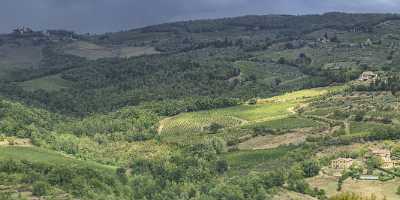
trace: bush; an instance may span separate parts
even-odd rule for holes
[[[33,195],[38,196],[44,196],[48,195],[50,189],[50,185],[46,182],[41,181],[37,181],[37,182],[33,184]]]
[[[205,127],[205,130],[210,134],[216,134],[220,129],[224,128],[224,126],[217,123],[211,123],[209,126]]]
[[[7,137],[7,141],[9,145],[15,145],[15,143],[16,139],[12,137],[8,138]]]
[[[321,168],[318,162],[313,160],[308,160],[304,162],[303,162],[302,166],[304,174],[307,177],[312,177],[318,175]]]
[[[255,98],[253,98],[247,101],[249,102],[246,102],[250,105],[256,105],[257,103],[257,99]]]
[[[216,163],[216,171],[220,174],[222,174],[226,172],[227,170],[228,172],[229,166],[229,165],[227,161],[225,160],[218,160]]]

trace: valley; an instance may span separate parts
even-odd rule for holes
[[[338,200],[359,195],[376,195],[377,199],[395,200],[399,198],[400,122],[400,71],[399,67],[400,16],[396,14],[363,14],[328,13],[319,15],[266,15],[170,23],[119,32],[90,35],[61,30],[37,31],[25,28],[6,34],[0,34],[0,199],[22,200],[58,199],[157,200],[246,200],[281,200]]]

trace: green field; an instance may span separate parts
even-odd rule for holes
[[[0,160],[10,159],[19,160],[25,160],[36,163],[40,163],[54,165],[54,164],[58,165],[71,166],[86,166],[91,168],[100,170],[104,171],[108,173],[113,173],[116,168],[111,166],[103,165],[90,161],[83,161],[67,156],[63,154],[48,150],[35,147],[25,147],[10,146],[6,147],[0,147]]]
[[[283,83],[301,78],[305,76],[300,70],[294,67],[286,65],[282,65],[266,62],[238,61],[233,64],[240,69],[241,73],[240,78],[243,79],[247,79],[251,76],[255,77],[258,81],[267,84],[275,84],[275,82],[278,78]]]
[[[68,81],[61,78],[60,75],[50,75],[52,76],[48,76],[23,82],[19,83],[19,87],[20,85],[24,90],[31,91],[35,91],[41,89],[49,92],[56,91],[70,87],[72,83]]]
[[[242,128],[263,128],[276,129],[280,129],[287,130],[304,128],[311,127],[320,127],[323,125],[322,124],[314,120],[305,118],[295,117],[289,117],[287,118],[274,120],[246,125]]]
[[[217,123],[226,127],[236,127],[244,125],[248,126],[255,123],[260,123],[282,119],[284,119],[295,114],[293,110],[297,107],[316,97],[326,94],[330,91],[339,89],[341,87],[329,87],[327,88],[321,88],[304,90],[266,99],[259,100],[256,105],[243,105],[232,107],[207,111],[194,112],[190,113],[184,113],[161,121],[161,128],[160,133],[164,139],[170,140],[175,140],[180,137],[189,138],[195,135],[205,135],[203,128],[212,123]]]
[[[251,171],[256,171],[260,172],[273,171],[285,166],[286,162],[282,159],[291,152],[290,151],[294,149],[294,147],[279,147],[279,148],[268,150],[237,151],[239,152],[228,153],[224,155],[225,158],[228,162],[230,166],[229,174],[232,175],[245,174]]]

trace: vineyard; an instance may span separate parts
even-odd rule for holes
[[[212,124],[219,124],[223,128],[228,128],[245,126],[249,126],[260,123],[285,119],[295,114],[294,110],[308,101],[340,88],[341,87],[330,87],[328,88],[323,88],[311,89],[294,92],[271,98],[258,100],[257,105],[243,105],[227,108],[181,114],[174,117],[164,119],[161,123],[162,128],[160,132],[162,139],[169,141],[177,141],[196,138],[209,135],[204,129]]]

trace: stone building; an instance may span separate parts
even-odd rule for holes
[[[336,169],[347,169],[352,166],[352,165],[354,162],[355,161],[351,158],[337,158],[339,159],[332,160],[331,163],[331,168]]]
[[[384,169],[390,169],[394,167],[395,166],[395,162],[391,159],[391,152],[389,150],[383,149],[371,149],[372,156],[373,155],[374,155],[380,158],[381,158],[382,162],[382,166],[380,166]]]
[[[359,81],[364,81],[364,82],[368,81],[372,81],[372,82],[376,81],[376,80],[378,77],[379,76],[375,73],[371,71],[365,71],[367,72],[363,72],[359,78]]]

